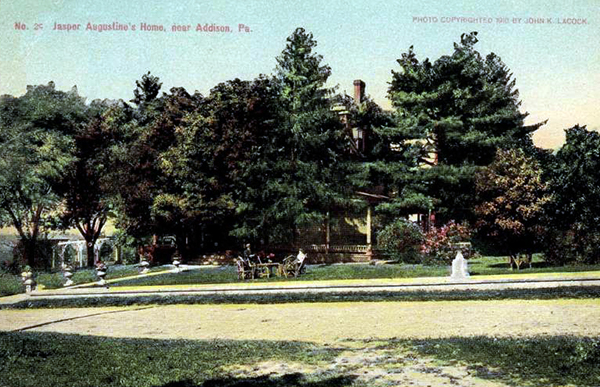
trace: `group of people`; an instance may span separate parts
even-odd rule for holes
[[[263,259],[271,263],[275,256],[272,252],[268,256],[263,252],[256,254],[252,254],[251,248],[251,244],[246,244],[242,255],[242,259],[248,264],[263,263]],[[300,248],[295,261],[299,266],[303,265],[306,258],[306,254]]]

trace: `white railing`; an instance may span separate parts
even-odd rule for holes
[[[369,249],[369,245],[331,245],[328,247],[324,244],[320,245],[314,245],[306,246],[305,248],[308,252],[321,253],[366,253]]]

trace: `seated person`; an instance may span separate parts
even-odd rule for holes
[[[248,261],[250,257],[251,253],[251,246],[250,244],[246,244],[242,255],[244,260]]]
[[[296,261],[300,267],[303,264],[305,259],[306,259],[306,255],[301,248],[300,250],[299,248],[299,252],[296,258]]]
[[[256,255],[251,253],[251,246],[250,244],[246,244],[245,249],[243,253],[243,257],[244,261],[248,264],[259,263],[261,263],[260,257]]]

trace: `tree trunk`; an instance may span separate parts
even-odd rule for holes
[[[92,238],[88,240],[86,237],[86,243],[87,261],[87,265],[88,267],[92,267],[96,264],[95,259],[95,253],[94,251],[95,241],[93,237]]]
[[[80,233],[86,241],[87,261],[87,266],[92,267],[96,264],[94,248],[96,242],[100,236],[103,227],[106,221],[106,216],[100,215],[81,223],[77,223],[76,226]]]
[[[186,234],[181,233],[177,233],[176,236],[176,246],[177,250],[181,256],[183,261],[184,262],[188,262],[190,258],[190,256],[186,242],[187,238]]]
[[[25,263],[29,266],[33,268],[35,266],[36,246],[36,240],[24,239],[22,237],[21,242],[23,250],[23,259]]]

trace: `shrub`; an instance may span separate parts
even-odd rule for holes
[[[44,286],[46,288],[59,288],[63,286],[64,278],[61,272],[56,272],[54,273],[41,273],[37,275],[36,280],[37,283]]]
[[[0,261],[0,274],[5,273],[16,275],[20,274],[22,270],[20,263],[15,259],[6,259],[8,260],[4,260]]]
[[[135,238],[120,230],[115,232],[114,237],[114,243],[113,248],[120,248],[121,250],[120,258],[121,262],[118,262],[126,265],[138,263],[139,262],[138,247],[138,243]]]
[[[378,247],[387,253],[394,259],[408,263],[416,263],[420,261],[420,255],[419,253],[420,247],[424,241],[421,229],[414,223],[408,220],[401,218],[388,225],[377,234],[377,239]]]
[[[588,264],[595,264],[600,262],[600,235],[594,232],[591,232],[584,227],[579,227],[575,223],[568,231],[558,230],[546,230],[542,238],[543,241],[542,246],[545,260],[553,264],[562,265],[571,263]]]
[[[16,294],[23,293],[25,290],[24,286],[20,277],[16,275],[10,274],[4,274],[0,273],[0,296],[6,296]]]
[[[35,261],[33,267],[35,270],[49,269],[52,259],[52,250],[55,243],[54,241],[46,239],[40,239],[36,241],[35,248]],[[14,247],[13,252],[13,256],[16,261],[20,262],[24,262],[24,254],[25,248],[22,240],[19,240]]]
[[[460,248],[456,245],[461,242],[468,242],[471,235],[471,231],[467,224],[459,224],[453,221],[451,221],[441,227],[432,227],[424,234],[424,242],[421,246],[422,262],[428,264],[448,264],[453,260]]]
[[[88,283],[94,282],[98,280],[98,278],[96,275],[96,271],[91,269],[82,269],[84,270],[79,270],[75,272],[72,278],[72,279],[75,284]]]

